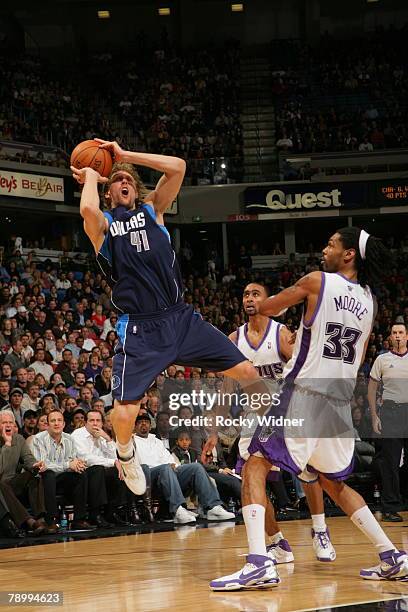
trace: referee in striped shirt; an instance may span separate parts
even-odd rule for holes
[[[404,519],[398,512],[402,507],[403,502],[400,489],[399,471],[403,448],[405,464],[408,459],[408,356],[407,343],[408,337],[406,325],[397,323],[392,326],[391,333],[392,350],[379,355],[372,366],[368,388],[368,398],[371,415],[373,431],[381,436],[381,462],[383,521],[400,522]],[[378,384],[383,385],[382,398],[383,402],[379,412],[376,405]]]

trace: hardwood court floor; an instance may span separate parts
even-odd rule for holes
[[[60,590],[64,592],[64,607],[47,606],[33,609],[79,612],[180,610],[188,612],[229,612],[234,610],[250,612],[289,612],[311,610],[348,604],[392,600],[408,595],[408,583],[363,581],[357,576],[361,567],[374,565],[377,559],[372,547],[347,517],[328,519],[332,539],[337,551],[337,560],[333,563],[316,562],[311,546],[310,521],[302,520],[282,523],[282,529],[294,549],[295,564],[279,566],[283,584],[269,591],[222,592],[212,593],[207,586],[211,579],[238,570],[245,560],[237,555],[245,553],[245,528],[230,523],[216,524],[208,528],[180,527],[171,532],[62,543],[1,551],[0,576],[0,591],[17,590],[51,591]],[[396,525],[384,523],[387,533],[398,547],[408,549],[408,513],[404,513],[405,522]],[[29,606],[0,609],[34,610]]]

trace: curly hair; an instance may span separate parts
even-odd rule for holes
[[[136,184],[137,192],[139,200],[144,200],[149,191],[144,184],[138,173],[133,165],[131,164],[120,162],[116,162],[113,166],[107,183],[105,183],[104,189],[105,203],[105,207],[110,210],[111,204],[108,198],[106,197],[109,191],[110,187],[112,183],[113,176],[119,172],[126,172],[131,175],[134,180]]]
[[[390,252],[384,245],[380,239],[372,235],[369,236],[366,248],[366,257],[363,261],[361,257],[359,247],[359,238],[362,230],[358,227],[352,226],[336,230],[345,249],[354,249],[356,252],[355,264],[357,269],[358,281],[363,286],[369,285],[375,291],[376,287],[380,284],[389,272],[392,265],[392,256]]]

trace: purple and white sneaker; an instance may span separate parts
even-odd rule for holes
[[[316,556],[317,560],[324,562],[330,562],[336,560],[336,553],[330,539],[329,529],[327,527],[325,531],[316,531],[312,529],[313,546]]]
[[[267,552],[269,557],[277,564],[293,563],[294,557],[291,547],[286,539],[282,538],[276,543],[271,544],[266,547]]]
[[[387,551],[380,554],[380,564],[371,568],[363,569],[360,572],[360,577],[369,580],[387,580],[408,582],[408,555],[403,551]]]
[[[271,588],[279,585],[280,579],[273,560],[268,556],[250,554],[246,558],[246,563],[242,569],[230,575],[224,576],[218,579],[211,581],[210,588],[215,591],[229,591],[245,589]]]

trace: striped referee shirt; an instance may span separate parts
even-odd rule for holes
[[[393,401],[397,403],[408,403],[408,349],[405,353],[401,354],[390,351],[379,355],[376,359],[373,365],[370,373],[370,377],[377,382],[382,382],[383,386],[383,399]]]
[[[45,461],[46,469],[61,473],[69,470],[69,463],[74,459],[78,458],[79,455],[73,438],[69,434],[62,432],[59,444],[49,435],[48,431],[43,431],[33,436],[32,443],[32,451],[35,457],[39,461]]]

